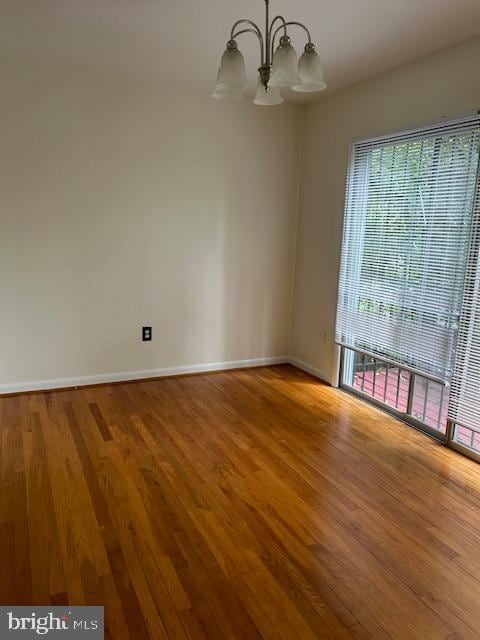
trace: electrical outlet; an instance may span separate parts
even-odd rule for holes
[[[324,331],[323,332],[323,342],[326,343],[328,338],[328,334],[326,330]]]
[[[152,339],[152,327],[148,327],[144,326],[143,328],[142,326],[142,341],[151,341]]]

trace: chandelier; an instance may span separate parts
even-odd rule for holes
[[[258,105],[265,106],[277,105],[284,101],[280,93],[280,87],[288,87],[298,92],[307,93],[320,91],[326,88],[319,58],[307,27],[299,22],[285,20],[283,16],[277,15],[270,23],[269,10],[269,0],[264,0],[266,9],[265,34],[252,20],[242,19],[233,24],[225,52],[222,57],[217,77],[217,83],[212,98],[237,100],[242,98],[243,91],[247,88],[247,81],[244,58],[237,45],[236,38],[244,33],[252,33],[258,38],[260,49],[260,62],[257,91],[253,102]],[[299,60],[288,34],[289,27],[298,27],[306,33],[307,41],[304,51]],[[275,51],[276,40],[279,34],[278,46]]]

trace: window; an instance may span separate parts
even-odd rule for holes
[[[480,145],[480,118],[476,116],[419,130],[354,143],[352,149],[347,192],[339,289],[336,340],[343,348],[343,378],[342,382],[437,432],[446,433],[450,379],[456,380],[454,398],[459,397],[458,360],[462,353],[477,377],[476,398],[479,392],[480,305],[476,319],[464,310],[465,286],[471,296],[479,292],[478,254],[472,248],[472,231],[475,227],[474,207]],[[456,399],[457,417],[460,405]],[[466,400],[465,383],[462,397]]]
[[[449,417],[454,425],[453,438],[456,443],[467,447],[476,453],[480,453],[480,205],[478,187],[474,215],[474,221],[467,264],[463,296],[462,312],[460,318],[454,371],[451,382]]]

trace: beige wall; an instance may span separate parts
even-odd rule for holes
[[[288,353],[291,325],[299,150],[298,107],[285,105],[272,109],[214,101],[205,95],[161,87],[158,82],[6,59],[0,61],[1,93],[0,194],[0,390],[6,391],[15,383],[279,356]],[[140,342],[141,325],[153,325],[153,343]]]
[[[7,59],[0,60],[2,136],[0,150],[0,392],[42,381],[106,375],[291,355],[313,368],[321,376],[332,379],[335,369],[334,325],[348,146],[351,140],[459,115],[480,108],[480,38],[335,93],[308,107],[285,105],[272,109],[257,108],[247,102],[238,104],[215,102],[202,93],[188,93],[156,82],[72,68]],[[299,157],[303,145],[295,287],[293,296]],[[140,342],[141,325],[153,325],[153,343]]]
[[[320,376],[331,380],[335,379],[337,351],[334,345],[334,334],[338,273],[341,243],[342,223],[349,145],[354,138],[372,136],[461,115],[480,109],[480,39],[476,39],[436,54],[326,97],[318,104],[309,106],[306,113],[297,254],[292,355],[311,366]]]

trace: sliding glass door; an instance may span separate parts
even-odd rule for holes
[[[422,129],[356,143],[352,147],[345,213],[337,315],[336,338],[342,349],[341,384],[440,439],[480,452],[480,325],[479,216],[475,205],[478,182],[480,139],[480,118],[476,116]]]
[[[355,349],[342,347],[342,355],[341,386],[348,388],[365,399],[385,408],[398,417],[423,430],[440,440],[446,440],[448,417],[449,387],[441,380],[420,373],[391,361],[369,355]]]
[[[449,407],[449,435],[454,446],[480,460],[480,184],[477,183],[476,197],[474,206],[472,230],[465,275],[462,310],[460,317],[456,348],[455,366],[451,380],[451,387]]]

